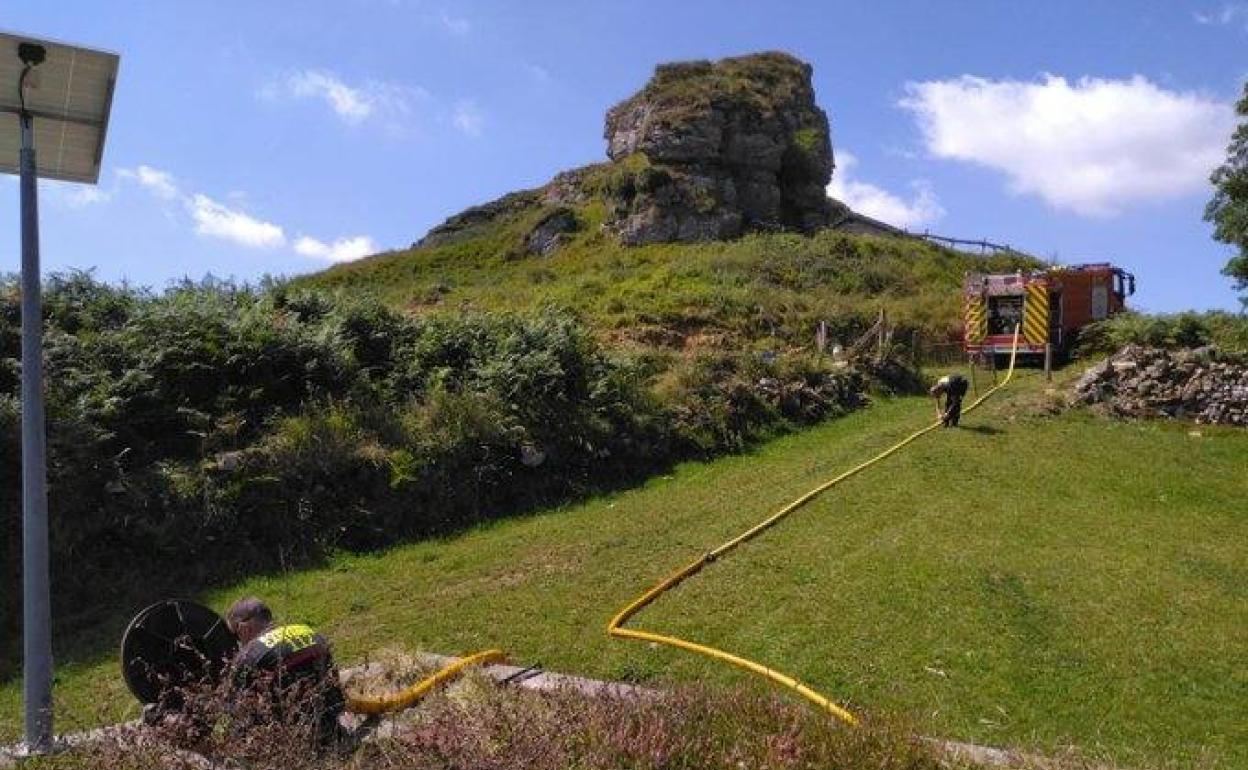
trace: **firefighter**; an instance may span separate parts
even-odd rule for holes
[[[227,625],[239,640],[240,648],[233,660],[233,683],[237,689],[258,692],[268,699],[274,717],[287,723],[312,727],[318,744],[324,746],[341,740],[345,735],[337,720],[344,710],[345,701],[327,639],[305,624],[276,624],[269,608],[257,598],[249,597],[235,602],[226,616]]]
[[[940,378],[937,382],[929,391],[936,401],[937,414],[943,426],[948,427],[957,427],[960,419],[962,400],[966,393],[968,388],[967,380],[959,374],[954,373]],[[945,408],[941,408],[941,395],[945,395]]]

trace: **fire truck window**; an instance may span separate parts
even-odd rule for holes
[[[1093,320],[1101,320],[1107,317],[1108,313],[1108,286],[1104,283],[1093,285],[1091,296],[1091,315]]]
[[[988,303],[987,331],[989,335],[1012,334],[1016,324],[1022,323],[1023,297],[1019,295],[1008,295],[1004,296],[990,297]]]

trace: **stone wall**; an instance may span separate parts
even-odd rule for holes
[[[1212,347],[1172,350],[1129,345],[1101,363],[1089,369],[1074,385],[1073,403],[1095,405],[1115,415],[1142,418],[1169,417],[1188,419],[1200,423],[1248,426],[1248,356],[1223,353]]]

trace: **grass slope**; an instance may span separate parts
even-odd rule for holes
[[[810,345],[817,322],[827,320],[834,338],[846,342],[872,321],[881,306],[904,333],[916,328],[944,338],[960,330],[960,286],[965,271],[1006,271],[1039,265],[1022,255],[976,257],[916,240],[859,236],[827,231],[808,237],[790,234],[754,234],[729,242],[622,247],[601,230],[603,204],[591,201],[578,212],[584,227],[550,257],[518,256],[525,236],[546,211],[541,206],[472,228],[450,243],[384,254],[340,266],[295,282],[299,285],[372,292],[400,308],[421,314],[481,310],[533,310],[552,305],[571,309],[611,339],[627,343],[728,347]]]
[[[1027,405],[1041,398],[1038,377],[1026,372],[1014,390],[967,418],[963,430],[939,432],[821,498],[780,527],[712,567],[641,615],[637,625],[704,641],[777,666],[857,708],[903,714],[932,734],[986,743],[1022,745],[1051,751],[1068,743],[1132,766],[1194,765],[1207,753],[1236,768],[1248,762],[1248,735],[1241,717],[1248,708],[1248,514],[1248,433],[1176,424],[1107,423],[1080,413],[1041,418]],[[324,569],[257,578],[204,598],[220,607],[241,593],[264,595],[283,615],[317,623],[333,638],[343,664],[355,663],[387,645],[450,652],[502,645],[521,663],[609,678],[740,681],[742,673],[684,653],[607,639],[602,628],[613,612],[668,571],[738,532],[818,482],[886,447],[932,417],[925,399],[898,399],[714,463],[690,463],[632,490],[528,517],[501,521],[446,540],[419,543],[368,556],[341,556]],[[61,662],[57,690],[65,728],[133,712],[111,659]],[[19,682],[0,689],[0,733],[11,739],[19,730]]]

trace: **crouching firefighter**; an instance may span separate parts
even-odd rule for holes
[[[232,662],[234,691],[254,694],[264,701],[266,713],[282,723],[309,728],[320,746],[326,746],[337,742],[347,736],[337,720],[344,710],[345,701],[327,639],[305,624],[275,624],[271,610],[257,598],[247,598],[237,601],[230,609],[225,622],[238,639],[240,647]]]
[[[959,423],[963,398],[967,392],[968,386],[967,380],[959,374],[954,373],[940,378],[937,382],[929,391],[936,401],[937,413],[942,425],[946,427],[957,427]],[[941,407],[941,395],[945,396],[945,407]]]

